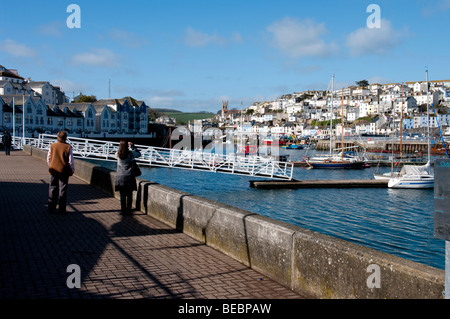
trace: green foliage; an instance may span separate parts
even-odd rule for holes
[[[330,126],[330,120],[321,121],[313,120],[311,123],[312,127],[313,126],[325,127]],[[333,125],[335,125],[341,123],[341,119],[333,119]]]
[[[367,87],[369,84],[370,83],[366,80],[360,80],[362,81],[358,81],[354,82],[357,83],[355,84],[361,87]]]
[[[76,101],[74,102],[81,103],[85,103],[96,102],[97,100],[96,96],[92,95],[90,96],[84,95],[80,95]]]
[[[182,124],[180,125],[188,124],[188,122],[192,122],[194,120],[198,120],[212,118],[216,115],[213,113],[202,112],[194,113],[186,113],[178,111],[172,111],[168,112],[159,112],[161,113],[172,118],[176,118],[177,124]]]

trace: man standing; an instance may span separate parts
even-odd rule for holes
[[[8,130],[5,130],[4,135],[2,137],[2,142],[4,146],[5,151],[5,155],[10,155],[10,148],[12,143],[12,139],[10,134],[9,134]]]
[[[69,177],[73,175],[74,171],[74,164],[72,147],[66,143],[67,137],[67,133],[64,131],[60,131],[57,135],[57,143],[52,143],[47,155],[47,162],[49,166],[49,171],[51,175],[49,187],[48,210],[50,214],[65,214],[66,210],[67,189]],[[58,211],[56,213],[56,205],[59,204]]]

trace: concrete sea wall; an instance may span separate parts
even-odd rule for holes
[[[444,271],[365,247],[311,231],[227,205],[196,196],[152,182],[138,179],[138,191],[133,194],[137,208],[149,215],[234,258],[301,294],[316,298],[336,299],[340,298],[409,299],[442,299],[445,286]],[[114,193],[115,172],[82,160],[76,159],[75,164],[76,176],[118,198],[118,193]],[[46,152],[26,146],[23,151],[45,160]]]

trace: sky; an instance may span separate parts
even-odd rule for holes
[[[426,69],[430,80],[450,79],[450,40],[447,21],[450,17],[450,0],[390,0],[384,1],[342,0],[338,1],[268,0],[153,0],[141,1],[23,0],[19,1],[3,1],[1,7],[3,22],[0,26],[0,64],[10,69],[17,69],[20,76],[37,81],[47,81],[61,88],[70,98],[78,94],[95,95],[97,99],[130,96],[143,101],[152,108],[170,108],[186,112],[209,111],[214,113],[221,109],[222,101],[228,101],[229,108],[246,108],[255,102],[271,101],[285,94],[310,90],[330,90],[330,79],[334,75],[334,89],[341,89],[361,80],[382,84],[425,80]],[[77,5],[79,9],[73,9],[72,4]]]

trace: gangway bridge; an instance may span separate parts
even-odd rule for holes
[[[291,180],[293,175],[293,163],[280,161],[276,161],[273,157],[257,156],[248,156],[233,154],[218,154],[196,150],[189,150],[155,147],[135,144],[141,154],[141,156],[135,160],[141,166],[167,167],[171,168],[204,171],[261,177],[277,179]],[[114,156],[118,149],[120,143],[116,142],[72,137],[69,136],[67,142],[72,146],[74,158],[91,159],[109,161],[116,161]],[[14,148],[21,149],[24,143],[39,149],[48,150],[51,144],[57,141],[57,135],[40,134],[38,138],[30,138],[14,137]]]

